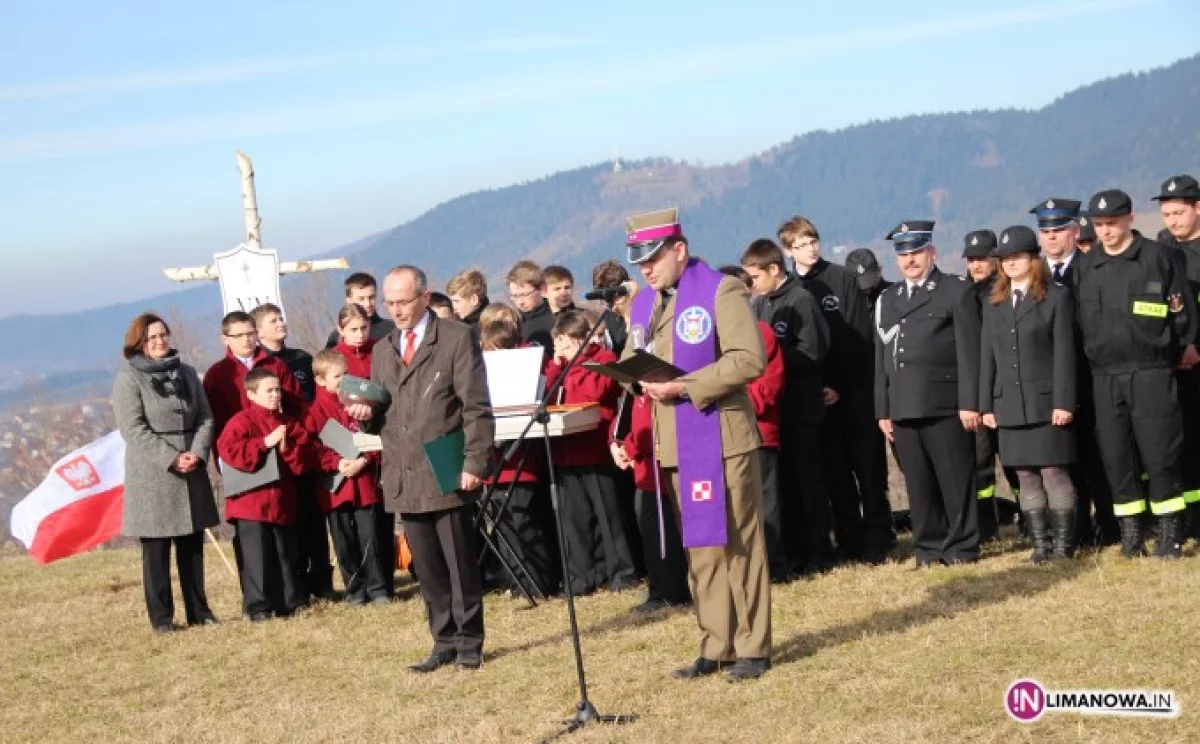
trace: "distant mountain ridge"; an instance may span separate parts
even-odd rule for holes
[[[733,261],[755,237],[772,236],[777,225],[791,214],[806,214],[820,226],[823,246],[883,246],[882,235],[899,220],[936,217],[942,265],[957,267],[962,235],[981,226],[996,229],[1029,221],[1028,208],[1048,195],[1082,199],[1103,188],[1118,186],[1130,192],[1142,208],[1166,176],[1200,169],[1200,54],[1149,73],[1123,75],[1080,88],[1035,111],[1004,110],[922,115],[808,133],[736,164],[704,167],[663,159],[628,162],[616,173],[611,162],[583,167],[522,184],[477,192],[450,200],[410,222],[349,244],[358,251],[347,254],[354,269],[380,272],[402,261],[424,266],[438,289],[458,269],[476,265],[496,280],[513,261],[526,256],[543,263],[562,263],[575,270],[578,285],[590,284],[590,268],[600,260],[623,254],[623,218],[632,213],[678,204],[695,251],[715,262]],[[215,288],[210,286],[76,313],[0,319],[0,343],[6,351],[1,366],[12,375],[114,367],[123,329],[132,316],[148,307],[175,314],[197,328],[212,328],[219,313]],[[320,289],[330,303],[337,303],[336,280]],[[284,283],[285,298],[301,290],[295,281]],[[214,354],[215,334],[199,345]]]

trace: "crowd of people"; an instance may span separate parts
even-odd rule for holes
[[[624,591],[648,579],[637,613],[691,603],[701,631],[700,656],[672,676],[689,679],[722,671],[732,680],[755,679],[771,667],[770,584],[823,574],[842,562],[885,563],[897,540],[886,465],[890,446],[906,482],[917,567],[971,562],[1015,513],[1038,562],[1072,559],[1079,547],[1120,543],[1122,557],[1140,557],[1151,534],[1156,556],[1176,559],[1186,538],[1200,531],[1200,356],[1196,350],[1200,285],[1200,186],[1188,175],[1164,181],[1157,200],[1166,227],[1155,242],[1133,230],[1132,199],[1121,190],[1100,191],[1087,202],[1049,198],[1030,209],[1035,225],[971,231],[964,240],[968,277],[939,270],[932,221],[904,221],[889,232],[902,281],[888,283],[873,252],[855,249],[840,266],[825,259],[815,222],[797,215],[746,247],[737,265],[712,267],[694,255],[675,209],[629,218],[627,263],[642,276],[639,284],[616,259],[595,266],[591,285],[608,291],[609,314],[575,304],[575,279],[568,269],[519,260],[503,278],[511,304],[491,302],[482,272],[463,270],[438,294],[417,266],[397,266],[379,284],[367,273],[349,275],[335,330],[316,356],[288,346],[285,315],[275,304],[226,315],[220,327],[226,355],[200,376],[174,354],[166,321],[148,312],[130,324],[114,389],[115,410],[128,452],[124,533],[141,538],[147,609],[156,632],[175,630],[168,562],[174,544],[189,625],[216,623],[205,596],[201,532],[219,521],[206,466],[212,458],[243,474],[278,469],[273,479],[225,497],[247,620],[257,622],[293,614],[314,600],[383,605],[395,595],[397,519],[428,613],[433,651],[413,672],[482,664],[484,591]],[[542,445],[527,444],[502,463],[487,386],[485,352],[541,347],[548,389],[560,389],[556,403],[597,405],[600,427],[554,440],[550,454],[561,489],[562,536],[554,531]],[[608,364],[647,353],[678,367],[683,376],[626,386],[571,359]],[[328,423],[379,435],[383,451],[345,458],[321,438]],[[425,448],[445,439],[462,448],[461,476],[448,488],[431,468]],[[481,491],[504,496],[486,501],[504,550],[479,553],[476,530]],[[347,376],[378,385],[381,398],[346,398]],[[996,495],[997,458],[1019,503],[1006,503]],[[335,592],[329,548],[331,538],[343,589]]]

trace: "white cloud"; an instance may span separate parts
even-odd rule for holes
[[[418,93],[397,100],[394,96],[315,101],[299,106],[180,119],[156,120],[101,129],[37,133],[0,140],[0,162],[16,162],[157,149],[211,142],[425,119],[507,107],[562,101],[595,95],[658,88],[818,58],[842,56],[892,44],[913,48],[914,40],[927,43],[937,38],[1113,12],[1146,5],[1156,0],[1101,0],[1094,2],[1017,9],[976,16],[907,23],[821,35],[764,40],[692,49],[657,59],[637,59],[580,70],[565,70],[533,76],[512,77]],[[204,72],[193,70],[194,80],[211,80],[221,72],[217,67]],[[185,80],[183,73],[166,73],[161,82]],[[258,68],[278,70],[286,63],[277,61]],[[312,64],[331,58],[308,58],[304,64]],[[288,69],[299,69],[300,60],[292,60]],[[521,45],[530,43],[516,40],[497,44]],[[496,50],[514,46],[490,46]],[[339,62],[351,56],[340,55]]]

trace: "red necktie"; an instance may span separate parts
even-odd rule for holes
[[[405,332],[405,349],[402,358],[403,362],[406,366],[410,364],[415,353],[416,339],[416,335],[414,330],[410,329]]]

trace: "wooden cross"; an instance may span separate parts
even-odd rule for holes
[[[237,151],[238,166],[241,176],[242,194],[246,235],[245,245],[252,249],[261,249],[260,219],[257,206],[253,167],[249,157]],[[330,270],[344,270],[349,268],[348,262],[342,258],[302,261],[282,261],[278,263],[278,274],[308,273]],[[214,281],[220,279],[216,263],[205,266],[176,268],[164,268],[163,271],[167,278],[176,282],[183,282],[207,280]],[[243,268],[249,280],[250,268],[248,264],[243,264]]]

